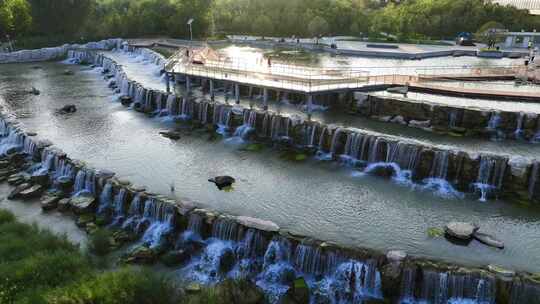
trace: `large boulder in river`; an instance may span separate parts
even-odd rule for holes
[[[57,113],[60,114],[71,114],[76,112],[77,110],[76,106],[72,104],[68,105],[66,105],[63,107],[57,110]]]
[[[94,212],[96,207],[97,207],[97,203],[96,198],[89,193],[82,193],[78,195],[71,198],[70,203],[71,207],[76,214],[81,214],[90,213]]]
[[[469,240],[473,237],[474,233],[480,228],[476,225],[471,223],[461,222],[449,222],[445,227],[445,232],[448,236],[461,240]]]
[[[233,183],[235,183],[235,179],[233,177],[229,176],[218,176],[214,178],[208,179],[208,181],[213,183],[217,186],[219,190],[222,190],[224,188],[232,186]]]

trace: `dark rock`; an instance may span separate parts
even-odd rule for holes
[[[99,178],[107,179],[112,178],[115,174],[115,173],[109,170],[98,170],[95,175],[96,178],[101,179]]]
[[[77,110],[76,106],[72,104],[68,105],[66,105],[63,107],[57,110],[57,113],[60,114],[71,114],[76,112]]]
[[[163,264],[169,267],[176,266],[180,265],[190,259],[191,256],[190,253],[184,250],[176,250],[165,253],[160,259]]]
[[[36,95],[40,95],[40,92],[37,88],[33,87],[32,88],[30,91],[30,94]]]
[[[263,291],[259,288],[253,283],[246,279],[238,280],[226,279],[221,283],[217,285],[215,290],[218,298],[223,303],[248,304],[261,304],[266,303]]]
[[[285,296],[285,302],[292,303],[302,304],[306,304],[310,303],[310,295],[309,288],[304,278],[301,277],[294,280],[291,287],[287,292]]]
[[[234,182],[235,184],[235,180],[233,177],[229,176],[217,176],[217,177],[209,179],[208,181],[213,183],[217,186],[219,190],[222,190],[223,188],[230,187]]]
[[[19,195],[21,198],[26,199],[37,197],[44,191],[44,187],[40,185],[36,184],[20,192]]]
[[[459,222],[449,222],[445,227],[445,232],[448,236],[459,239],[460,240],[469,240],[473,237],[474,233],[480,228],[476,225],[471,223]]]
[[[164,137],[168,138],[172,140],[179,140],[181,138],[181,134],[179,132],[173,131],[162,131],[158,133]]]
[[[18,186],[13,190],[12,190],[8,196],[8,199],[11,200],[19,197],[20,193],[25,190],[33,186],[29,183],[23,183]]]
[[[377,164],[370,165],[366,168],[364,172],[370,174],[386,178],[389,178],[397,174],[397,169],[395,165],[394,164],[386,163],[375,163]]]
[[[38,135],[37,134],[36,132],[26,132],[26,136],[30,137],[34,137]]]
[[[73,184],[73,180],[71,177],[67,176],[63,176],[56,178],[55,182],[59,189],[67,193],[69,193]]]
[[[83,214],[77,218],[76,225],[81,228],[85,228],[89,223],[93,223],[95,219],[95,218],[94,214]]]
[[[30,182],[44,186],[44,187],[48,185],[49,183],[49,176],[48,172],[34,172],[36,173],[32,174],[30,178]]]
[[[153,250],[149,248],[142,246],[135,248],[128,256],[125,260],[126,263],[133,264],[150,264],[155,262],[157,258],[157,253]]]
[[[71,198],[70,203],[71,207],[76,214],[80,214],[93,213],[95,210],[97,206],[97,201],[95,197],[88,193],[84,193],[82,194],[81,194]]]
[[[72,200],[69,198],[65,198],[60,200],[59,200],[57,205],[58,211],[63,212],[67,212],[70,210],[71,206],[70,201]]]
[[[9,176],[7,180],[8,184],[15,186],[21,185],[21,184],[25,182],[25,177],[21,174],[16,174]]]
[[[235,261],[235,256],[234,251],[230,248],[226,248],[223,252],[221,256],[220,255],[219,268],[220,272],[224,274],[228,272],[234,267]]]
[[[60,196],[58,196],[46,195],[42,197],[40,204],[43,211],[50,211],[56,209],[61,198]]]
[[[67,70],[67,69],[63,71],[63,75],[74,75],[74,72],[71,70]]]
[[[492,247],[502,249],[504,248],[504,244],[502,241],[498,240],[493,236],[485,233],[479,232],[475,232],[473,235],[474,238],[480,242]]]
[[[132,104],[133,103],[133,99],[129,96],[125,95],[120,97],[120,101],[123,106],[128,106]]]

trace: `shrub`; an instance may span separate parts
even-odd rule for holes
[[[4,210],[0,210],[0,225],[5,224],[3,223],[7,223],[14,222],[15,221],[15,217],[10,211]]]
[[[110,303],[142,304],[159,303],[176,303],[177,298],[175,294],[174,289],[164,278],[148,271],[126,268],[112,272],[105,272],[90,279],[82,280],[70,285],[52,292],[45,296],[46,302],[52,304],[77,304]]]
[[[110,240],[111,238],[111,234],[108,230],[104,229],[99,229],[90,236],[89,241],[89,251],[99,256],[103,256],[108,254],[111,250],[111,244]]]

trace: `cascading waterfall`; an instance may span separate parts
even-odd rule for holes
[[[75,179],[74,188],[74,192],[76,196],[78,194],[85,189],[86,183],[85,185],[86,177],[86,171],[84,170],[79,170],[76,175]]]
[[[236,129],[234,135],[235,137],[239,137],[245,140],[254,129],[256,121],[257,114],[256,111],[245,109],[243,115],[243,124]]]
[[[8,126],[9,131],[8,136],[0,140],[0,156],[5,155],[8,153],[15,152],[22,150],[22,149],[24,145],[24,134],[20,132],[9,127]]]
[[[387,143],[387,156],[386,163],[393,163],[397,164],[400,169],[396,173],[394,179],[400,183],[409,184],[413,182],[411,180],[416,168],[419,154],[420,150],[418,146],[401,142],[393,143]]]
[[[177,99],[176,95],[172,94],[169,94],[167,97],[166,104],[167,114],[173,116],[177,115],[178,114],[177,105],[176,99]]]
[[[112,219],[111,226],[117,226],[122,223],[125,216],[124,204],[126,199],[127,194],[127,190],[126,189],[122,187],[114,197],[113,202]]]
[[[451,111],[449,114],[449,128],[456,128],[457,126],[457,119],[458,113],[455,111]]]
[[[500,113],[498,112],[492,112],[486,129],[494,133],[491,137],[492,140],[497,141],[504,139],[504,132],[502,132],[499,128],[501,121]]]
[[[23,152],[31,156],[35,154],[37,150],[37,146],[36,144],[31,138],[27,137],[24,140],[23,148]]]
[[[224,240],[236,241],[240,239],[242,232],[239,225],[235,221],[224,219],[218,219],[213,223],[212,230],[212,237],[217,239]]]
[[[32,175],[37,176],[44,174],[46,174],[51,171],[55,169],[55,158],[56,156],[54,152],[47,149],[42,150],[41,159],[41,164],[39,168],[33,172],[32,171]]]
[[[199,102],[199,113],[198,111],[199,116],[199,120],[203,125],[207,124],[208,120],[208,113],[209,103],[205,102],[201,102],[200,104]]]
[[[359,158],[360,152],[361,147],[365,137],[360,133],[352,132],[347,133],[347,137],[343,153],[340,157],[342,162],[353,166],[360,162]]]
[[[224,105],[220,104],[216,104],[214,108],[213,123],[218,126],[217,133],[221,134],[222,135],[226,135],[230,127],[231,113],[231,107],[229,106]]]
[[[107,182],[103,188],[103,189],[99,197],[99,204],[97,212],[100,215],[104,215],[110,208],[113,202],[113,188],[112,183],[108,182]]]
[[[449,164],[450,152],[445,150],[443,151],[435,151],[434,157],[430,171],[429,177],[423,180],[424,185],[421,187],[425,190],[433,191],[437,195],[441,197],[448,198],[462,198],[463,194],[456,190],[448,180],[448,168]]]
[[[183,119],[187,119],[191,118],[192,114],[192,110],[191,107],[192,103],[190,102],[188,98],[184,97],[182,99],[180,110],[180,118]]]
[[[133,230],[135,225],[140,221],[143,204],[142,195],[138,192],[133,198],[129,206],[128,213],[127,211],[126,219],[122,224],[122,229],[129,230]]]
[[[95,174],[91,171],[82,169],[84,170],[78,170],[75,180],[74,191],[75,195],[79,195],[84,193],[88,193],[92,195],[95,195]]]
[[[520,112],[518,117],[517,122],[516,128],[514,132],[514,135],[516,139],[521,139],[523,135],[523,128],[525,113],[521,112]]]
[[[136,228],[137,233],[143,230],[140,226],[147,221],[149,226],[144,233],[142,239],[145,244],[149,245],[150,248],[154,248],[163,245],[167,236],[172,232],[175,215],[175,208],[171,205],[151,198],[146,201],[142,220],[139,223]]]
[[[480,201],[487,201],[488,196],[501,189],[507,165],[507,159],[501,159],[497,158],[487,155],[481,155],[480,158],[480,165],[476,182],[471,186],[476,190],[474,191],[480,192]]]
[[[339,142],[339,138],[344,129],[340,128],[337,128],[334,132],[332,139],[330,151],[331,154],[334,155],[336,154],[337,149]]]
[[[267,295],[269,303],[278,303],[279,299],[287,292],[289,283],[296,277],[296,272],[291,263],[292,255],[292,245],[289,240],[279,237],[275,237],[269,244],[263,258],[263,269],[256,279],[256,283]]]
[[[430,270],[422,270],[422,280],[420,288],[420,294],[415,295],[416,283],[416,272],[408,268],[404,270],[401,291],[401,299],[400,303],[422,303],[445,304],[449,303],[454,304],[495,304],[495,280],[490,277],[476,277],[470,274],[465,274],[442,272],[438,272]]]

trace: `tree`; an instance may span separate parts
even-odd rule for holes
[[[328,22],[323,18],[319,16],[317,16],[311,20],[308,25],[308,30],[310,34],[314,37],[322,36],[328,32],[329,28]],[[317,42],[318,44],[318,39]]]
[[[30,6],[26,0],[0,0],[0,33],[2,37],[7,34],[15,37],[18,36],[24,36],[29,30],[32,22],[32,18],[30,14]]]

